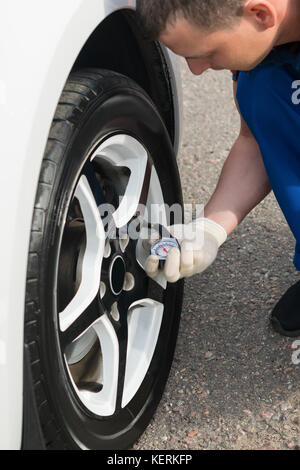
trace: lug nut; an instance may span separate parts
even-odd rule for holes
[[[119,321],[120,317],[119,311],[118,309],[117,302],[116,302],[112,305],[111,310],[111,314],[112,318],[116,321]]]
[[[104,253],[104,258],[108,258],[110,256],[111,252],[111,247],[109,241],[109,240],[108,238],[105,244]]]
[[[132,274],[126,271],[125,278],[123,289],[125,291],[129,291],[133,289],[135,284],[135,280]]]
[[[102,280],[100,283],[100,298],[102,299],[104,296],[106,292],[106,286],[104,282]]]
[[[129,235],[127,233],[121,234],[119,241],[121,250],[124,254],[124,252],[129,242]]]

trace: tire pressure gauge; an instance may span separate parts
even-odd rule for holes
[[[171,248],[179,248],[179,244],[175,238],[168,238],[164,237],[154,244],[151,249],[151,254],[153,254],[157,255],[160,260],[165,260]]]
[[[169,251],[173,248],[178,248],[180,251],[180,246],[176,238],[172,237],[169,233],[169,236],[165,236],[161,238],[151,246],[151,254],[152,254],[156,255],[159,259],[159,268],[162,269],[166,260]],[[165,227],[160,226],[159,229],[159,233],[162,234],[162,233],[166,234],[167,230],[166,231]]]

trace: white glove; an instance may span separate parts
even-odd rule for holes
[[[168,254],[164,265],[163,274],[167,281],[173,283],[184,277],[189,277],[195,274],[200,273],[207,269],[215,260],[220,246],[227,240],[227,234],[225,230],[222,226],[208,218],[198,218],[188,224],[184,225],[179,224],[168,227],[169,233],[178,240],[181,250],[177,248],[172,248]],[[159,258],[155,255],[151,255],[146,259],[145,266],[145,270],[149,277],[154,278],[159,274]],[[160,238],[158,233],[156,237],[151,236],[151,244]]]

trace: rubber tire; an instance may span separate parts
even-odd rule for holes
[[[55,262],[63,223],[76,181],[88,150],[99,137],[121,131],[131,134],[144,144],[152,156],[162,187],[165,203],[169,204],[178,203],[182,205],[182,195],[179,175],[169,136],[162,120],[151,100],[141,88],[125,76],[106,70],[87,69],[70,75],[60,99],[51,128],[41,169],[33,215],[26,286],[25,325],[25,346],[29,352],[33,391],[45,449],[124,449],[130,447],[146,428],[155,411],[163,393],[172,362],[177,337],[183,298],[183,281],[168,285],[164,293],[165,312],[155,353],[145,379],[136,395],[120,415],[113,418],[100,418],[85,409],[73,389],[66,371],[59,344],[57,317],[53,292],[55,280]]]

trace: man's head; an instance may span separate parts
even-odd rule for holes
[[[287,17],[291,17],[291,3],[299,0],[137,0],[137,10],[147,34],[154,39],[158,39],[177,54],[185,57],[192,72],[196,74],[200,74],[209,68],[217,70],[225,69],[238,70],[250,70],[260,63],[275,45],[288,41],[288,33],[283,40],[283,26]]]

